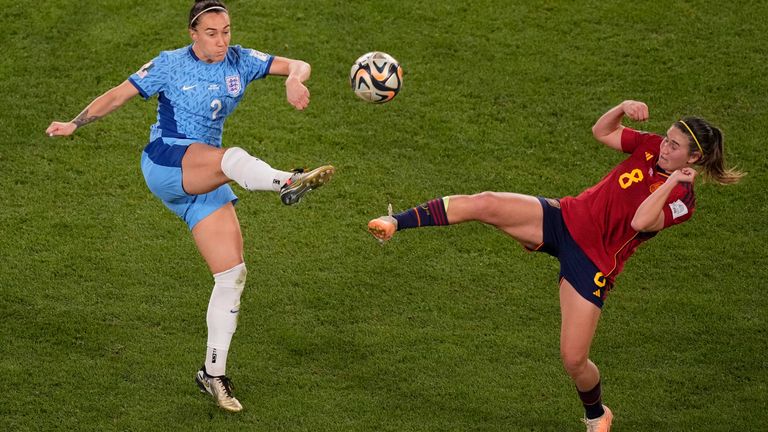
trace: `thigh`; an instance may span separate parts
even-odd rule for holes
[[[198,222],[192,230],[193,236],[198,249],[208,265],[212,273],[219,273],[229,269],[243,262],[243,242],[239,222],[233,204],[228,203]]]
[[[225,150],[223,149],[200,143],[195,143],[189,145],[181,161],[183,187],[186,192],[190,194],[203,194],[211,191],[228,182],[229,180],[224,174],[221,169],[221,163]]]
[[[561,278],[560,285],[561,333],[560,343],[562,356],[571,358],[575,357],[587,359],[592,341],[595,333],[601,312],[601,309],[578,293],[568,280]]]
[[[534,248],[541,244],[543,240],[543,211],[540,201],[535,197],[516,193],[498,192],[485,192],[475,195],[449,196],[448,219],[451,224],[472,220],[478,221],[492,225],[508,234],[527,247]]]

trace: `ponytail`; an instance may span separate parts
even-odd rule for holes
[[[723,136],[721,131],[707,122],[706,120],[696,117],[687,117],[675,123],[675,127],[682,131],[689,139],[690,143],[690,155],[697,151],[702,155],[694,164],[702,167],[705,178],[720,184],[735,184],[746,174],[732,168],[727,168],[725,162],[724,153]]]

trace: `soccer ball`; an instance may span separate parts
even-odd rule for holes
[[[393,99],[398,93],[402,86],[402,69],[398,62],[391,55],[381,52],[370,52],[363,55],[355,61],[350,72],[350,84],[355,94],[360,98],[368,102],[377,103],[384,103]]]

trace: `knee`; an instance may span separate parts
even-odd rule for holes
[[[490,192],[486,191],[473,195],[469,197],[472,202],[472,209],[479,220],[484,216],[492,214],[498,206],[499,193],[495,192]]]
[[[576,352],[565,350],[561,350],[561,358],[564,368],[570,377],[579,376],[584,370],[588,363],[588,357],[587,353]]]
[[[247,271],[245,263],[241,263],[221,273],[214,274],[214,279],[216,284],[222,286],[228,286],[239,294],[242,293],[245,286]]]
[[[244,289],[246,280],[247,272],[246,266],[244,262],[235,267],[237,276],[235,279],[234,285],[236,290],[241,293]]]
[[[245,264],[246,263],[241,263],[240,265],[240,269],[239,274],[235,281],[235,287],[241,292],[242,292],[245,286],[247,271]]]

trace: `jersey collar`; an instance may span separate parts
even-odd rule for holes
[[[665,178],[668,178],[670,174],[668,173],[662,168],[657,164],[656,163],[655,169],[656,173],[661,176]]]
[[[196,55],[193,50],[192,45],[189,45],[188,47],[188,51],[192,58],[196,61],[200,61],[200,60]]]

